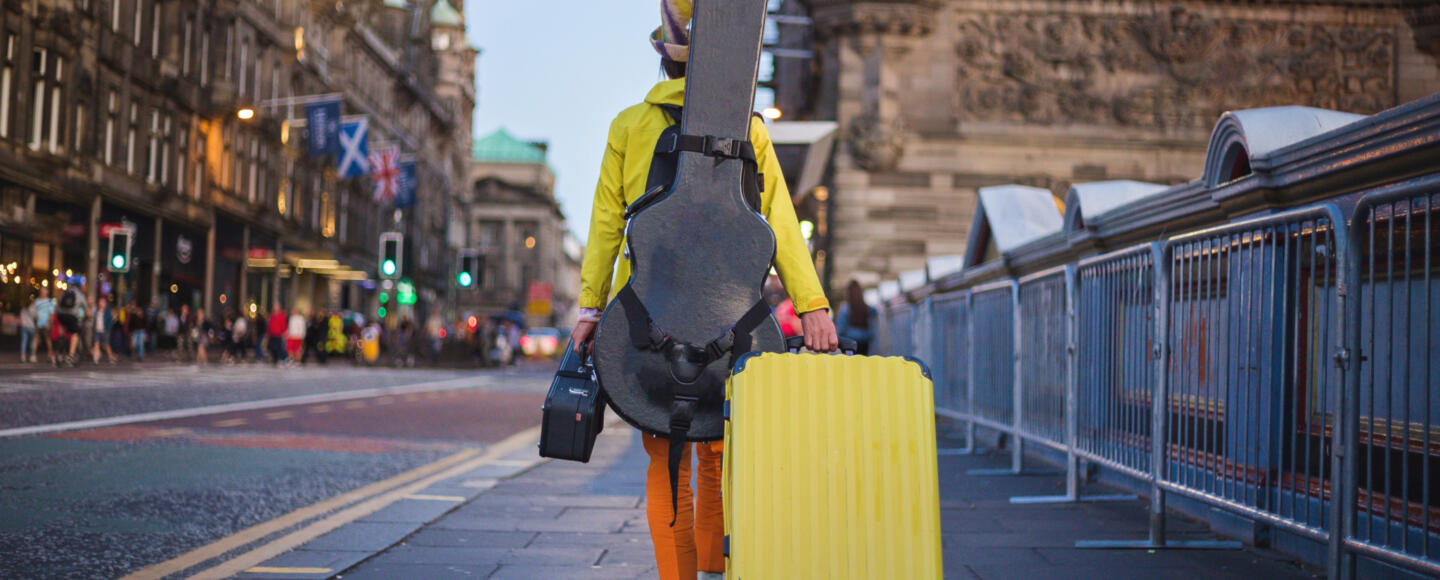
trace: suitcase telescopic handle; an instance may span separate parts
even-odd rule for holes
[[[805,345],[803,336],[786,337],[786,347],[789,352],[793,354],[798,353]],[[856,341],[849,339],[841,338],[839,341],[839,347],[842,352],[847,355],[855,355],[858,350],[858,345]]]

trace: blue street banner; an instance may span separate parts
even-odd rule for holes
[[[339,138],[340,152],[338,163],[338,173],[341,178],[351,178],[364,176],[369,174],[368,117],[360,117],[354,120],[342,122],[340,126]]]
[[[308,154],[312,157],[321,157],[329,155],[339,156],[341,150],[339,138],[340,132],[341,103],[339,99],[325,101],[307,104],[305,112],[308,136]]]
[[[415,161],[411,159],[400,162],[400,171],[399,182],[393,206],[397,209],[408,209],[415,205],[418,186]]]

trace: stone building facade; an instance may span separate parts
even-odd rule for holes
[[[470,292],[462,292],[464,306],[481,313],[509,310],[523,311],[531,326],[558,326],[573,322],[578,295],[580,246],[568,229],[565,217],[554,195],[555,177],[547,162],[547,145],[519,140],[502,128],[475,142],[473,150],[472,189],[468,198],[468,246],[483,256],[484,267],[478,287]]]
[[[366,309],[375,298],[372,283],[379,232],[396,227],[408,232],[411,271],[422,296],[421,308],[442,306],[456,248],[446,235],[468,176],[468,132],[473,106],[473,67],[467,79],[438,73],[446,59],[474,57],[464,43],[442,50],[431,40],[432,31],[464,29],[441,5],[451,0],[353,0],[342,3],[292,0],[7,0],[0,9],[0,230],[0,260],[8,270],[0,291],[0,307],[9,322],[22,303],[67,272],[87,277],[90,298],[102,291],[123,299],[201,306],[211,312],[264,310],[277,299],[289,307]],[[418,203],[396,223],[392,209],[374,200],[368,179],[339,179],[333,160],[306,156],[303,96],[339,93],[345,114],[369,117],[371,144],[394,143],[417,158]],[[134,266],[125,274],[106,273],[99,263],[103,230],[118,224],[134,229]],[[432,12],[449,19],[432,28]]]
[[[811,26],[780,26],[780,45],[814,49],[813,59],[776,58],[776,101],[787,119],[837,120],[842,134],[826,182],[832,200],[829,248],[832,293],[853,277],[868,285],[923,266],[927,257],[962,254],[980,186],[1014,183],[1043,187],[1062,197],[1072,183],[1119,179],[1173,184],[1201,173],[1211,127],[1225,110],[1298,104],[1368,115],[1440,90],[1439,42],[1431,16],[1406,4],[1360,0],[1319,2],[996,0],[785,0],[779,11],[811,18]]]

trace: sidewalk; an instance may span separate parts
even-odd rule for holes
[[[494,580],[547,578],[624,580],[656,577],[641,496],[646,458],[635,431],[621,424],[603,433],[590,464],[550,461],[497,482],[493,487],[393,542],[371,534],[385,524],[376,522],[351,524],[264,564],[272,568],[322,565],[338,572],[347,580],[476,578]],[[1076,539],[1143,539],[1148,515],[1145,501],[1059,505],[1011,505],[1010,496],[1063,493],[1060,476],[967,476],[967,469],[1007,467],[1009,454],[973,456],[940,456],[942,518],[946,579],[1063,579],[1103,577],[1107,580],[1148,579],[1294,579],[1314,577],[1277,554],[1251,550],[1213,551],[1075,550]],[[1177,516],[1170,520],[1174,539],[1214,538],[1206,530]],[[316,578],[324,575],[245,573],[240,578]],[[330,559],[320,556],[337,549],[347,550],[348,558]]]

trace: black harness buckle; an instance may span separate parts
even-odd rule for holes
[[[741,140],[717,137],[706,135],[703,149],[705,155],[714,157],[731,158],[736,158],[740,157],[741,145]]]

